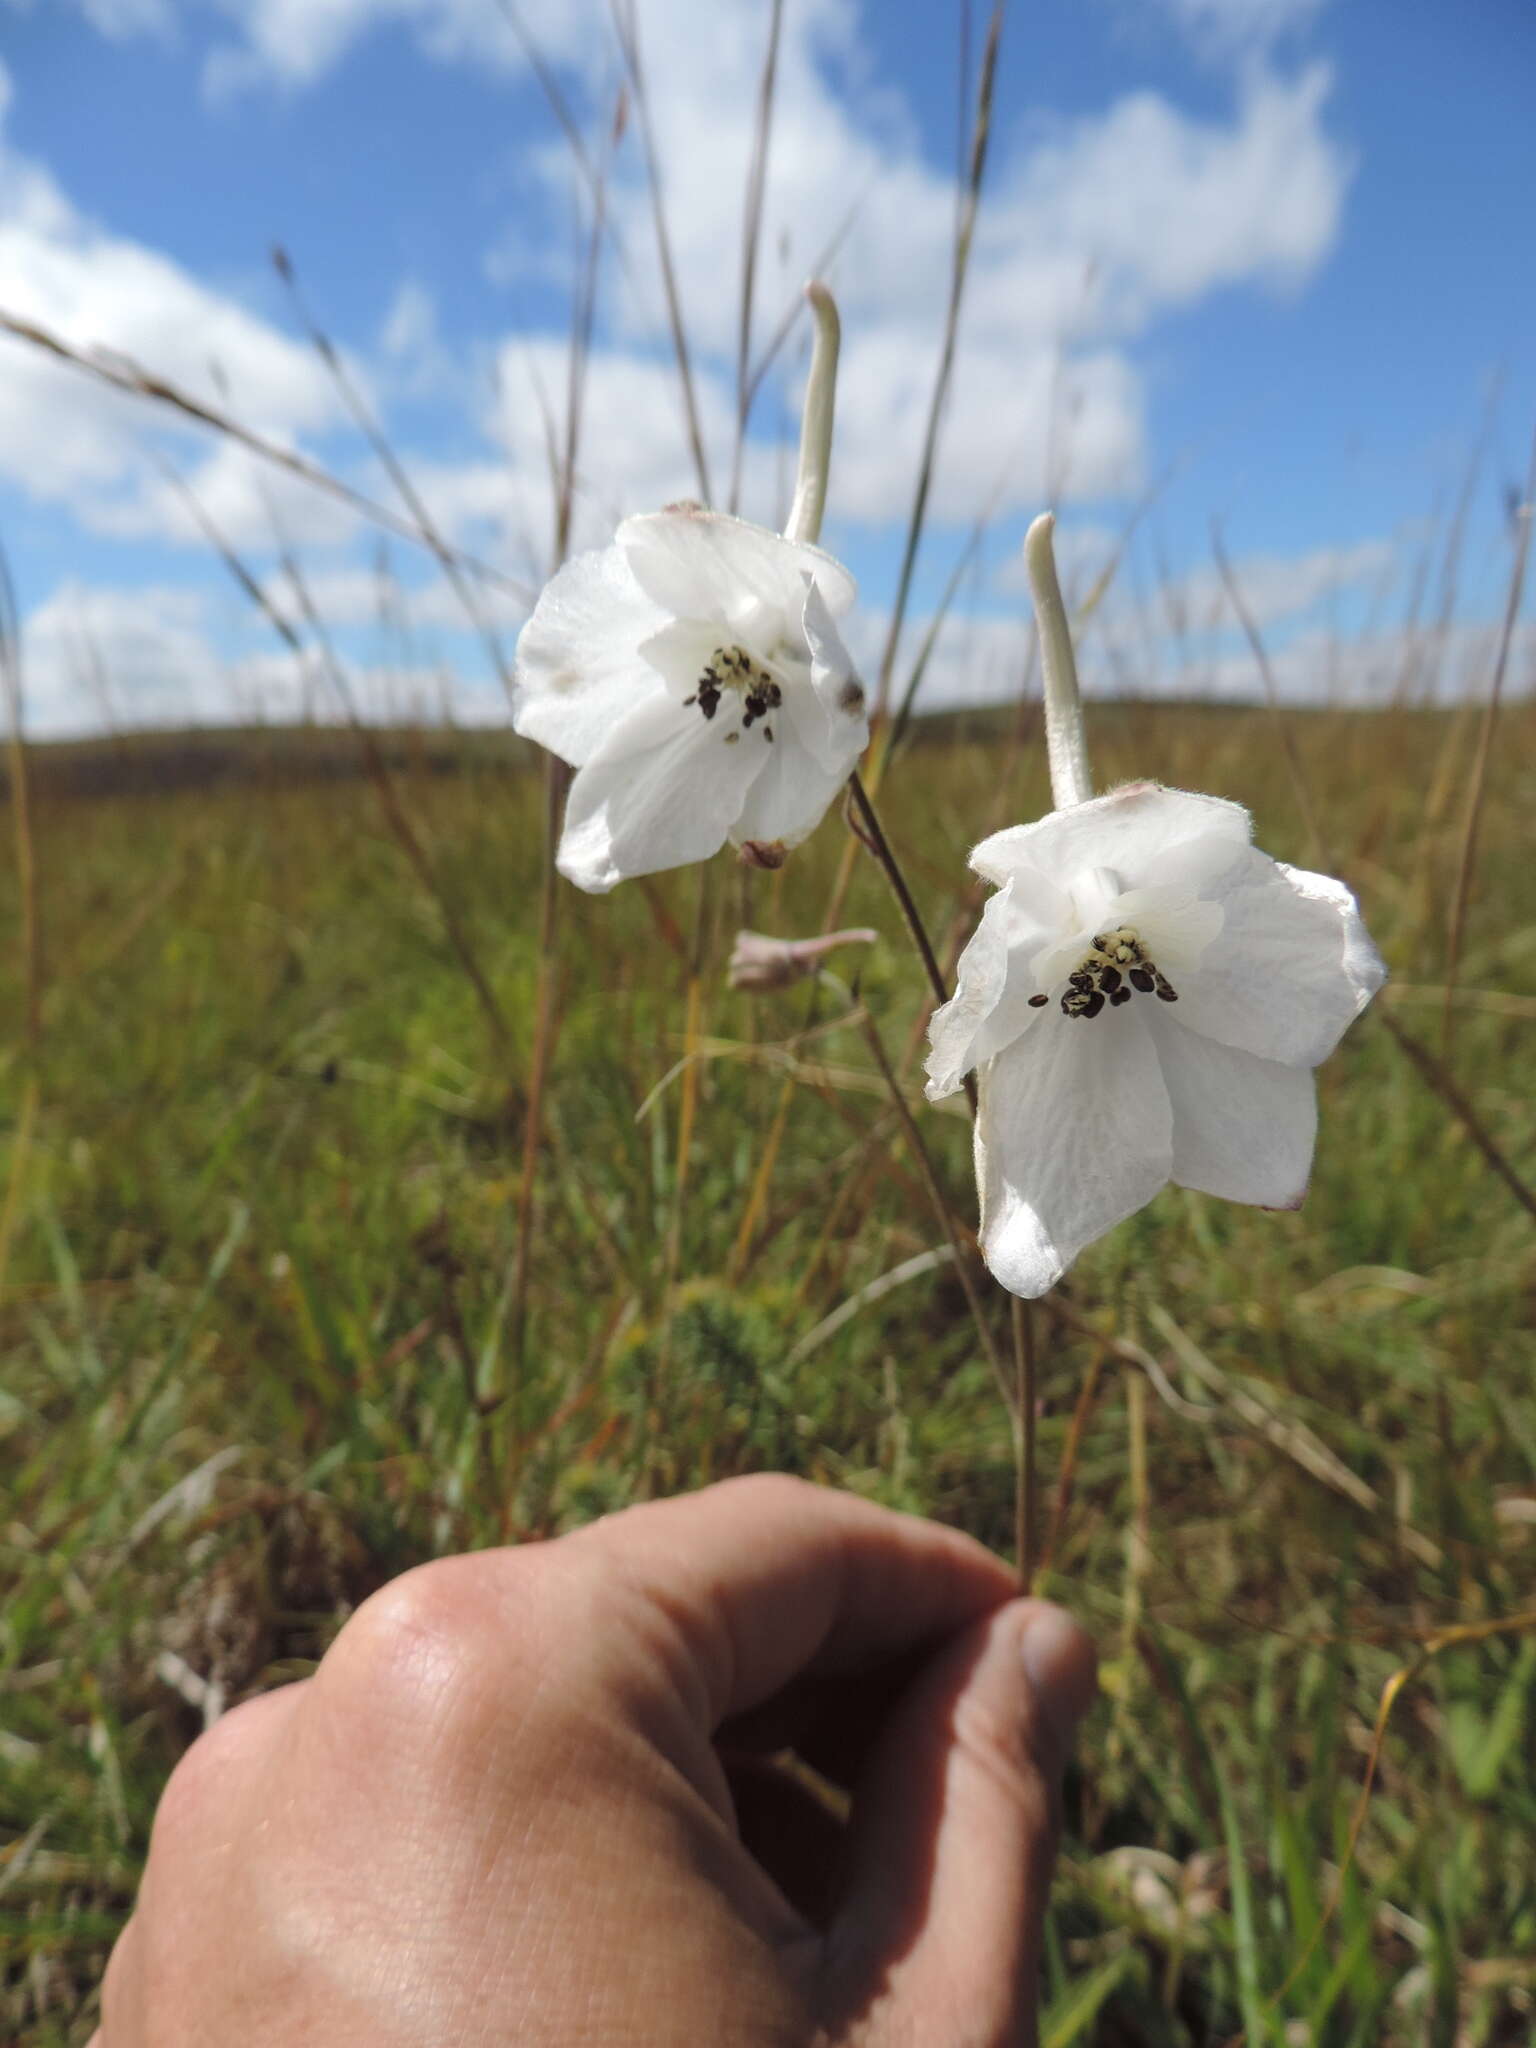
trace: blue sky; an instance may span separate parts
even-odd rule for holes
[[[1460,9],[1369,0],[1039,0],[1006,20],[989,179],[908,643],[912,648],[976,517],[993,514],[932,676],[933,702],[993,697],[1016,686],[1025,643],[1016,547],[1030,515],[1056,498],[1068,573],[1089,578],[1152,483],[1160,482],[1083,652],[1098,688],[1251,694],[1256,680],[1211,576],[1210,523],[1217,518],[1288,692],[1378,694],[1402,669],[1405,620],[1438,607],[1447,524],[1475,444],[1484,437],[1437,688],[1479,686],[1510,560],[1506,492],[1523,478],[1536,407],[1528,208],[1536,180],[1536,15],[1523,0]],[[389,494],[266,261],[272,242],[291,249],[306,293],[446,530],[529,585],[547,568],[551,523],[541,407],[563,404],[565,338],[586,200],[499,0],[0,0],[0,305],[85,345],[120,349],[384,498]],[[381,713],[450,702],[459,716],[499,717],[504,700],[428,558],[390,543],[403,620],[381,627],[378,534],[248,457],[0,340],[0,525],[26,621],[29,722],[36,732],[291,712],[312,692],[191,525],[166,461],[282,604],[277,537],[296,554],[364,701]],[[956,162],[958,7],[787,0],[755,327],[761,341],[850,207],[854,218],[829,274],[844,309],[844,373],[826,538],[862,579],[864,648],[879,648],[943,317]],[[768,0],[637,0],[717,503],[730,468],[741,206]],[[602,275],[579,468],[577,541],[596,545],[622,514],[692,491],[633,121],[611,169],[612,242]],[[596,152],[621,76],[605,0],[520,0]],[[753,413],[741,507],[768,520],[781,509],[806,339],[802,322]],[[493,602],[509,640],[521,610],[505,593]]]

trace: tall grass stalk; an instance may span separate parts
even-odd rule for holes
[[[1448,922],[1440,1057],[1450,1064],[1455,997],[1468,905],[1475,872],[1479,831],[1486,797],[1488,769],[1502,698],[1511,645],[1523,597],[1533,519],[1536,519],[1536,439],[1533,435],[1532,451],[1526,474],[1523,497],[1514,510],[1514,553],[1493,673],[1481,721],[1470,777]]]
[[[751,344],[755,288],[783,16],[783,0],[770,0],[769,25],[755,108],[753,136],[743,214],[741,278],[739,300],[736,369],[736,414],[728,504],[729,511],[738,511],[745,448],[753,388],[751,380]]]
[[[510,705],[513,695],[512,672],[498,634],[478,592],[445,539],[388,436],[345,366],[341,353],[314,316],[300,287],[292,259],[280,244],[271,251],[271,261],[303,329],[349,415],[386,472],[426,546],[430,550],[472,630],[476,635]]]
[[[686,324],[681,304],[663,192],[662,175],[642,60],[636,0],[610,0],[611,16],[629,79],[642,143],[668,325],[683,404],[685,430],[703,504],[713,504],[708,461],[699,417]]]
[[[312,459],[265,438],[239,421],[232,413],[197,398],[117,352],[107,355],[80,350],[46,327],[0,309],[0,330],[91,378],[134,397],[166,407],[248,450],[263,462],[286,472],[365,517],[370,523],[436,555],[435,544],[417,523],[338,477]],[[534,593],[523,583],[464,548],[452,545],[448,550],[459,567],[521,603],[530,603]]]

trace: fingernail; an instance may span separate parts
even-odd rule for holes
[[[1092,1642],[1083,1629],[1062,1609],[1041,1603],[1029,1617],[1020,1643],[1024,1668],[1044,1714],[1064,1749],[1070,1746],[1078,1725],[1097,1696],[1097,1656]]]

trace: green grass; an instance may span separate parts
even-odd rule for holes
[[[350,1606],[387,1575],[443,1550],[551,1533],[633,1498],[771,1466],[943,1517],[1006,1549],[1012,1525],[1011,1441],[954,1277],[940,1268],[875,1298],[794,1363],[794,1345],[852,1293],[941,1239],[859,1030],[844,1027],[803,1047],[762,1227],[736,1284],[730,1252],[784,1083],[783,1042],[839,1009],[833,994],[732,995],[718,970],[738,921],[789,934],[817,929],[844,837],[834,817],[776,878],[714,867],[707,1045],[669,1299],[680,1083],[635,1114],[680,1057],[697,873],[561,902],[559,1026],[538,1175],[527,1341],[519,1358],[508,1331],[538,948],[539,779],[501,744],[399,749],[400,788],[512,1033],[498,1053],[430,896],[403,858],[366,780],[337,774],[337,746],[247,739],[167,774],[154,750],[37,757],[36,840],[47,971],[42,1044],[0,1068],[9,1238],[0,1314],[0,2038],[36,2048],[88,2038],[92,1990],[131,1898],[159,1788],[200,1721],[170,1679],[181,1663],[233,1699],[309,1670]],[[1300,1214],[1271,1216],[1172,1191],[1083,1257],[1066,1290],[1080,1326],[1048,1335],[1040,1448],[1049,1504],[1074,1407],[1096,1354],[1101,1368],[1049,1584],[1099,1635],[1106,1691],[1083,1740],[1049,1948],[1045,2042],[1134,2044],[1513,2044],[1530,2038],[1536,1976],[1536,1635],[1498,1628],[1427,1659],[1395,1706],[1352,1869],[1338,1881],[1383,1685],[1438,1628],[1518,1617],[1536,1588],[1536,1240],[1530,1220],[1374,1017],[1322,1072],[1323,1127],[1312,1194]],[[1294,715],[1333,867],[1356,885],[1396,976],[1393,1014],[1434,1047],[1471,733],[1450,715]],[[1536,1176],[1536,714],[1506,713],[1481,834],[1452,1062],[1458,1081],[1513,1166]],[[1047,807],[1037,749],[1014,765],[988,721],[953,721],[895,764],[882,808],[935,932],[963,911],[964,849],[987,828]],[[1126,705],[1094,714],[1100,781],[1143,773],[1250,802],[1268,851],[1309,862],[1281,756],[1262,714]],[[923,991],[879,875],[861,855],[847,918],[882,928],[859,987],[898,1055]],[[973,1213],[965,1118],[918,1110],[956,1213]],[[1146,1394],[1146,1543],[1136,1542],[1128,1387]],[[1370,1496],[1318,1479],[1294,1454],[1300,1424]],[[1146,1348],[1161,1384],[1095,1343],[1092,1331]],[[0,962],[0,1015],[22,1016],[21,961]]]

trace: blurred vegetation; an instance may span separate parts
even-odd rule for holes
[[[348,1611],[385,1577],[440,1551],[545,1536],[630,1500],[755,1468],[790,1469],[1011,1543],[1013,1446],[953,1270],[939,1260],[883,1293],[869,1285],[944,1241],[851,1005],[867,1002],[908,1083],[953,1212],[974,1213],[964,1099],[930,1111],[916,1088],[923,983],[875,865],[860,853],[844,921],[878,925],[884,942],[838,963],[859,985],[730,993],[722,965],[738,923],[790,936],[819,930],[845,837],[834,815],[779,875],[710,868],[690,1147],[680,1181],[687,971],[701,912],[698,870],[559,904],[552,1061],[536,1157],[525,1320],[517,1315],[521,1165],[540,966],[541,778],[504,738],[391,736],[383,770],[429,862],[412,863],[344,733],[44,749],[31,762],[43,975],[40,1037],[0,1071],[0,2038],[42,2048],[89,2038],[95,1985],[132,1896],[159,1788],[209,1710],[308,1671]],[[1164,2047],[1528,2042],[1536,1999],[1536,1234],[1455,1110],[1371,1014],[1321,1073],[1322,1139],[1306,1207],[1275,1216],[1171,1190],[1083,1257],[1042,1329],[1048,1587],[1082,1613],[1103,1645],[1106,1693],[1083,1739],[1051,1932],[1044,2040]],[[1536,710],[1508,708],[1492,763],[1447,1049],[1442,991],[1476,714],[1287,712],[1328,844],[1313,850],[1265,713],[1129,703],[1092,712],[1100,782],[1143,774],[1249,802],[1266,850],[1349,878],[1396,975],[1382,1003],[1437,1056],[1515,1173],[1536,1175]],[[881,806],[928,922],[952,957],[975,915],[963,854],[984,831],[1049,807],[1036,735],[1011,712],[927,722],[890,768]],[[1368,1800],[1361,1802],[1384,1685],[1405,1666]],[[0,958],[0,1015],[24,1016],[22,949]],[[751,1227],[751,1194],[778,1117],[784,1136]],[[465,948],[482,973],[504,1042],[465,974]]]

